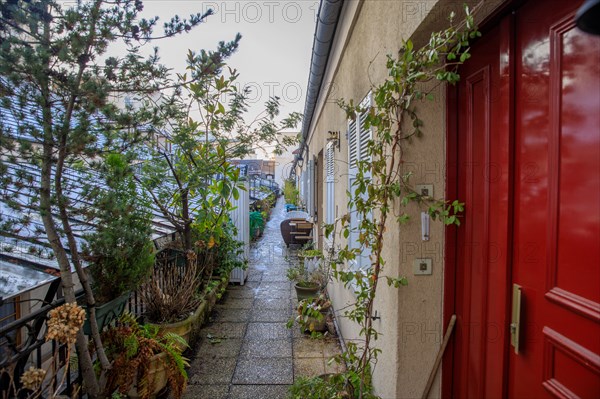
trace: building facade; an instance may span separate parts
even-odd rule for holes
[[[428,241],[421,240],[421,210],[416,206],[409,207],[411,222],[389,228],[385,235],[386,276],[408,276],[408,286],[397,289],[381,283],[375,308],[380,317],[373,325],[381,334],[376,345],[383,350],[374,369],[373,383],[377,394],[386,399],[413,398],[422,395],[452,314],[458,319],[429,397],[600,397],[600,124],[600,37],[581,32],[575,25],[575,15],[582,1],[522,1],[469,1],[483,36],[472,44],[471,57],[459,70],[461,81],[455,86],[434,88],[434,100],[419,105],[423,136],[406,154],[405,170],[413,172],[412,182],[436,196],[466,202],[461,226],[444,228],[441,223],[431,222]],[[349,120],[335,100],[342,99],[370,104],[371,88],[387,78],[386,55],[397,53],[403,39],[411,39],[417,47],[427,41],[431,32],[446,28],[451,11],[461,16],[463,1],[357,1],[323,0],[318,18],[300,153],[296,160],[295,172],[303,200],[318,226],[349,213],[347,191],[351,189],[354,162],[368,155],[360,150],[372,132]],[[343,309],[354,301],[354,292],[333,281],[327,288],[337,312],[341,335],[346,341],[360,337],[356,326],[341,316]],[[417,273],[413,265],[423,259],[430,260],[430,274]],[[315,233],[319,248],[327,248],[328,241],[320,228]],[[352,267],[368,267],[370,263],[367,252],[362,256]]]

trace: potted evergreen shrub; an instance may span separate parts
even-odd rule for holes
[[[92,278],[92,285],[97,303],[96,314],[100,330],[122,313],[131,292],[137,289],[143,279],[149,274],[154,261],[154,249],[151,239],[151,218],[149,204],[137,191],[131,168],[123,154],[109,154],[100,169],[103,185],[88,186],[84,192],[93,204],[85,214],[95,226],[95,231],[84,236],[86,242],[83,247],[83,258],[91,264],[88,270]],[[88,322],[83,329],[89,334]]]

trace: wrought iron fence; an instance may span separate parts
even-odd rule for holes
[[[45,336],[48,313],[53,309],[65,303],[65,299],[56,297],[60,294],[60,278],[49,284],[44,299],[28,299],[24,300],[16,299],[9,303],[0,299],[0,306],[12,305],[19,309],[24,302],[41,302],[41,307],[28,314],[13,320],[7,319],[0,326],[0,398],[24,398],[28,396],[28,392],[21,389],[21,377],[28,367],[44,368],[49,358],[56,356],[58,363],[55,367],[56,371],[48,378],[53,378],[54,386],[58,386],[64,375],[64,384],[60,388],[60,394],[74,397],[78,391],[76,387],[80,385],[81,379],[75,368],[64,374],[64,366],[70,359],[66,359],[67,349],[65,345],[59,345],[54,341],[46,342]]]
[[[21,299],[17,297],[7,300],[0,299],[0,309],[7,309],[12,306],[16,309],[21,309],[26,302],[39,302],[40,306],[35,310],[22,315],[12,311],[0,312],[0,399],[17,397],[22,398],[27,397],[27,391],[22,390],[21,377],[29,367],[42,368],[46,367],[48,359],[57,353],[59,361],[59,372],[69,359],[66,359],[66,347],[57,345],[54,341],[46,342],[45,336],[47,325],[48,313],[53,309],[65,303],[65,299],[61,297],[60,278],[56,278],[49,284],[43,299]],[[154,277],[161,288],[168,284],[177,285],[179,281],[170,281],[169,279],[179,279],[185,272],[186,264],[184,251],[168,249],[159,251],[155,265]],[[65,375],[64,382],[60,393],[69,397],[82,397],[82,392],[76,388],[81,385],[81,377],[78,371],[78,367],[72,367],[70,372]],[[141,292],[132,292],[125,308],[144,322],[145,305]],[[78,302],[84,303],[84,294],[81,290],[77,295]],[[175,273],[168,273],[169,269],[176,269]],[[9,317],[3,317],[5,312]]]

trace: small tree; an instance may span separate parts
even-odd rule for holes
[[[296,127],[302,116],[294,112],[279,122],[275,121],[279,113],[279,98],[270,98],[265,105],[265,111],[249,124],[244,121],[249,90],[236,87],[238,72],[226,67],[226,60],[237,50],[241,37],[239,33],[231,42],[220,42],[216,51],[188,52],[186,73],[177,75],[182,88],[169,97],[162,98],[159,104],[164,113],[167,123],[160,134],[166,135],[173,146],[173,152],[155,151],[152,155],[152,161],[145,164],[140,182],[151,195],[156,205],[181,234],[183,247],[186,251],[216,248],[228,233],[226,228],[229,213],[233,208],[232,199],[238,197],[241,187],[239,183],[239,169],[231,163],[232,159],[245,157],[261,144],[276,143],[276,152],[289,142],[277,142],[277,133],[284,129]],[[211,269],[204,271],[209,275],[213,273]]]
[[[96,299],[101,303],[106,302],[136,288],[145,277],[147,277],[154,262],[150,205],[149,201],[138,193],[132,170],[125,156],[120,154],[108,154],[99,174],[104,181],[104,185],[92,185],[86,195],[92,205],[85,214],[95,226],[95,230],[85,237],[87,243],[84,247],[85,258],[93,264],[90,268]]]

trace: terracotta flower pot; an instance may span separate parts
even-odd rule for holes
[[[166,365],[165,366],[166,357],[166,353],[160,353],[155,355],[150,359],[148,389],[151,398],[155,398],[157,394],[165,388],[168,383]],[[136,399],[140,397],[138,390],[137,376],[136,381],[127,393],[128,398]]]
[[[300,301],[304,299],[309,299],[317,297],[319,293],[320,289],[319,285],[315,284],[307,286],[296,283],[294,286],[297,294],[298,300]]]

